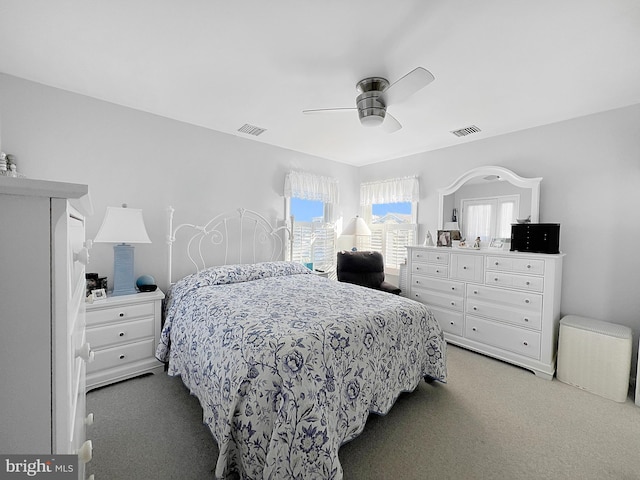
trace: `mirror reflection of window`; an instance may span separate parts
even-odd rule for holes
[[[516,195],[495,197],[467,199],[461,199],[462,223],[461,228],[463,237],[470,241],[480,236],[481,242],[487,244],[493,238],[510,238],[511,232],[511,224],[516,222],[516,217],[519,210],[519,196]]]

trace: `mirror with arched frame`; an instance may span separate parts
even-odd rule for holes
[[[485,166],[473,169],[462,175],[447,187],[438,190],[439,196],[438,217],[438,229],[446,229],[445,225],[453,221],[458,221],[464,237],[464,207],[476,203],[486,203],[486,199],[494,199],[498,202],[504,201],[509,203],[508,207],[513,210],[513,216],[517,219],[527,219],[536,224],[539,220],[539,201],[541,177],[531,178],[524,178],[505,168],[497,166]]]

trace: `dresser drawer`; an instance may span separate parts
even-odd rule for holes
[[[412,263],[412,273],[417,274],[428,275],[440,277],[447,278],[448,274],[448,267],[443,264],[432,264],[416,263]]]
[[[467,296],[470,305],[477,301],[489,303],[497,303],[536,313],[541,314],[542,310],[542,295],[531,292],[521,292],[490,287],[477,285],[467,285]]]
[[[444,252],[422,251],[412,251],[412,261],[415,262],[429,263],[443,265],[448,265],[449,263],[450,254]]]
[[[517,258],[494,256],[487,256],[486,261],[486,268],[489,270],[495,270],[508,272],[527,273],[537,275],[544,275],[544,260],[535,259]]]
[[[543,277],[538,277],[522,275],[516,275],[508,273],[504,273],[495,271],[488,271],[485,275],[485,283],[489,285],[522,289],[542,293],[544,289],[544,284]]]
[[[453,311],[436,307],[430,305],[429,308],[431,310],[443,331],[459,336],[463,335],[464,328],[463,313],[461,312]]]
[[[142,338],[154,336],[154,317],[149,317],[144,319],[128,322],[124,322],[97,327],[92,327],[87,330],[87,338],[90,344],[93,349],[99,348],[118,343],[129,342]]]
[[[112,307],[93,309],[87,313],[87,324],[92,325],[119,320],[124,320],[147,316],[154,316],[154,307],[153,303],[147,302],[131,305],[127,305]]]
[[[497,322],[486,320],[467,315],[465,323],[465,336],[471,340],[490,345],[531,358],[536,359],[540,359],[540,334],[532,331],[515,327]]]
[[[411,281],[412,288],[427,289],[461,297],[464,297],[464,283],[439,279],[416,275],[413,275]]]
[[[425,289],[412,288],[411,293],[411,298],[425,304],[443,307],[462,312],[464,308],[464,304],[463,297],[458,297],[444,294]]]
[[[91,373],[105,369],[121,366],[141,360],[145,360],[154,356],[154,338],[130,344],[122,345],[101,350],[95,352],[95,360],[87,366],[87,373]]]
[[[483,256],[479,255],[453,254],[451,260],[451,278],[481,283],[484,279],[483,266]]]
[[[519,326],[537,330],[541,330],[542,316],[540,312],[536,312],[516,309],[512,307],[494,303],[486,303],[469,299],[467,306],[467,313],[473,314],[500,320]]]

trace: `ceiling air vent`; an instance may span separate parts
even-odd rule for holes
[[[474,125],[467,127],[450,132],[459,137],[467,136],[468,135],[482,131],[476,126]]]
[[[240,128],[238,129],[238,133],[239,132],[251,135],[258,136],[266,131],[266,129],[255,126],[249,124],[245,124]]]

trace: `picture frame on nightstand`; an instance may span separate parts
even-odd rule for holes
[[[90,297],[90,303],[96,303],[105,302],[107,298],[106,290],[101,288],[102,289],[96,289],[92,290]]]

